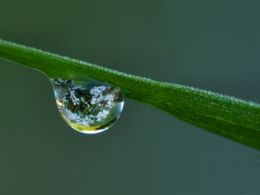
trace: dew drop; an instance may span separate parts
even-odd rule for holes
[[[75,82],[71,80],[55,79],[50,79],[54,89],[54,93],[58,109],[62,117],[66,122],[70,126],[77,131],[82,133],[89,134],[94,134],[102,132],[106,130],[110,127],[116,122],[120,115],[123,109],[124,103],[123,96],[119,88],[113,86],[108,84],[102,83],[96,81],[92,81],[84,83]]]

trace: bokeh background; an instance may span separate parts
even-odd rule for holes
[[[84,136],[74,131],[63,122],[56,107],[51,86],[48,80],[36,71],[1,60],[0,65],[0,80],[1,84],[0,109],[0,194],[7,195],[23,194],[30,195],[43,195],[50,194],[69,195],[73,194],[80,195],[90,194],[95,195],[113,194],[134,195],[187,195],[191,194],[250,195],[260,195],[260,152],[210,133],[178,120],[166,113],[135,101],[126,99],[125,109],[119,121],[107,132],[94,136]],[[260,48],[259,0],[220,0],[216,1],[194,0],[77,0],[73,1],[55,0],[0,0],[0,37],[9,40],[80,59],[130,73],[148,77],[158,80],[178,83],[197,87],[260,102],[259,86],[260,60],[259,54]]]

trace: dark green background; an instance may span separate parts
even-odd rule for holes
[[[165,195],[200,194],[255,195],[260,194],[260,155],[258,151],[217,136],[178,120],[166,113],[126,98],[125,110],[115,126],[105,133],[94,136],[84,136],[74,131],[65,124],[57,111],[50,83],[44,76],[35,71],[0,60],[0,78],[1,86],[0,105],[1,109],[0,116],[1,123],[0,132],[0,194],[7,195],[21,194],[28,195],[87,195]],[[259,0],[226,0],[212,1],[200,0],[196,1],[188,0],[133,0],[129,1],[111,0],[79,0],[75,1],[49,0],[0,0],[0,37],[9,40],[77,58],[127,72],[149,77],[158,80],[180,83],[260,102],[259,82],[260,64],[259,52],[260,48]]]

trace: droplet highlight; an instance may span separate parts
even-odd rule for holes
[[[71,80],[55,79],[50,79],[54,89],[54,93],[58,109],[62,117],[66,122],[70,126],[77,131],[82,133],[89,134],[94,134],[102,132],[106,130],[114,124],[120,116],[123,109],[124,103],[123,96],[119,88],[115,87],[112,85],[95,81],[91,81],[86,83],[75,82]]]

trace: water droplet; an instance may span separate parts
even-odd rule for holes
[[[96,81],[92,81],[85,83],[80,83],[69,80],[57,79],[51,79],[52,84],[54,89],[54,93],[59,112],[68,125],[74,129],[82,133],[89,134],[94,134],[102,132],[106,130],[110,127],[116,122],[120,115],[123,109],[124,103],[123,97],[120,89],[108,84],[102,83]]]

